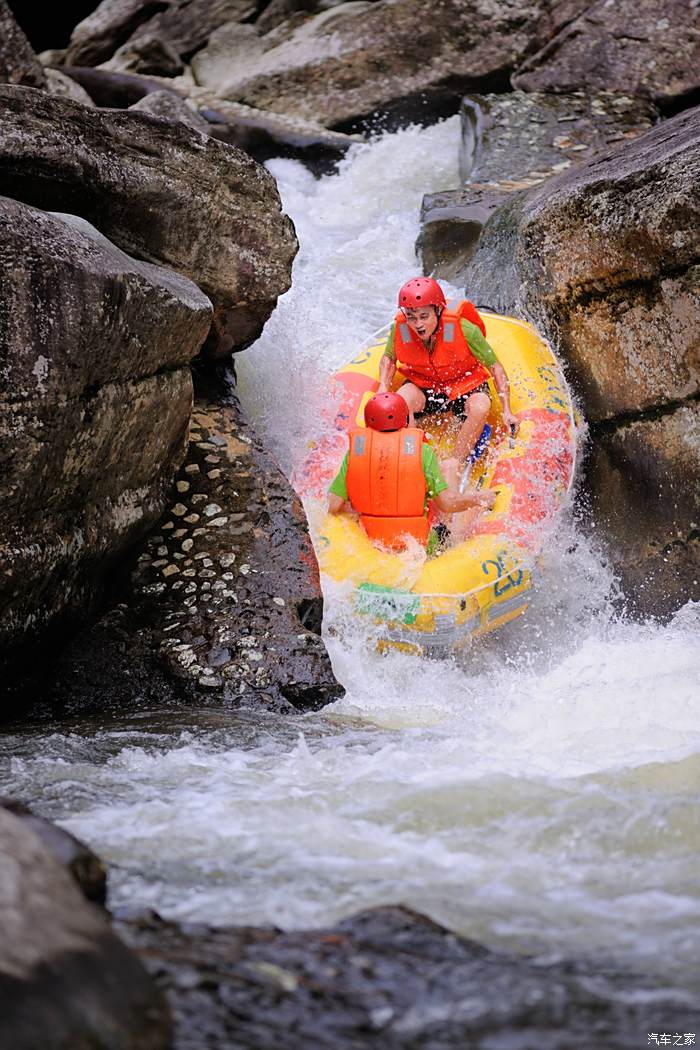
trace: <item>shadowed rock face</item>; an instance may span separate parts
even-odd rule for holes
[[[597,520],[608,530],[612,559],[639,608],[652,614],[700,597],[697,563],[698,481],[700,458],[695,407],[700,391],[700,201],[696,190],[700,179],[700,107],[664,122],[623,147],[606,152],[590,162],[517,195],[489,219],[476,252],[463,274],[470,293],[479,300],[486,292],[499,260],[509,260],[502,308],[525,308],[554,337],[567,360],[591,426],[596,447],[589,474]],[[644,575],[659,570],[641,587]]]
[[[114,936],[101,909],[85,900],[70,874],[41,841],[27,821],[0,807],[0,1044],[13,1050],[57,1050],[64,1047],[89,1050],[166,1050],[170,1045],[170,1026],[166,1004],[138,959]]]
[[[40,208],[73,212],[84,217],[127,253],[172,269],[198,284],[214,305],[213,327],[206,348],[211,358],[224,356],[253,342],[289,282],[297,243],[291,221],[282,212],[274,178],[241,150],[207,138],[179,123],[167,124],[140,113],[104,112],[28,89],[8,87],[0,89],[0,192]]]
[[[60,624],[84,616],[99,595],[110,566],[158,519],[172,475],[184,452],[192,395],[189,362],[199,349],[209,326],[212,308],[204,295],[188,279],[128,257],[80,218],[49,214],[0,198],[0,365],[0,500],[3,508],[0,538],[0,661],[15,661],[22,646]]]
[[[657,980],[617,975],[608,967],[592,971],[570,962],[546,963],[490,950],[458,937],[423,916],[399,907],[382,907],[360,913],[327,929],[285,932],[269,928],[241,927],[215,930],[203,925],[180,927],[152,915],[117,923],[120,934],[139,951],[169,999],[174,1017],[176,1045],[182,1050],[201,1050],[201,1033],[206,1030],[209,1047],[247,1050],[480,1050],[507,1047],[511,1050],[587,1050],[596,1045],[611,1050],[637,1050],[651,1025],[648,995],[653,997],[653,1018],[672,1018],[673,1032],[697,1031],[698,1011],[692,1006],[659,993]]]
[[[43,69],[35,55],[24,33],[15,20],[6,0],[0,0],[0,83],[21,84],[41,88],[45,87],[46,81]]]

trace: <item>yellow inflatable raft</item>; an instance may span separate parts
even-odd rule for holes
[[[392,553],[374,545],[351,515],[323,515],[315,530],[314,541],[322,573],[350,584],[357,612],[372,617],[380,645],[440,655],[468,644],[474,638],[513,620],[527,609],[531,570],[542,550],[563,499],[571,485],[575,462],[575,426],[570,394],[560,368],[550,348],[527,322],[482,311],[487,337],[509,376],[511,407],[520,424],[514,438],[501,422],[499,398],[492,390],[492,413],[487,421],[492,435],[484,452],[472,465],[468,484],[497,491],[494,510],[472,516],[464,538],[431,557],[415,545],[404,553]],[[378,388],[378,370],[388,328],[335,375],[337,396],[327,432],[319,438],[294,482],[300,492],[323,499],[347,448],[347,429],[363,423],[364,405]],[[449,413],[426,418],[426,428],[439,457],[448,456],[459,425]],[[403,381],[397,374],[395,388]]]

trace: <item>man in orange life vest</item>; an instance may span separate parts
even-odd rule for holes
[[[408,408],[405,400],[397,393],[384,392],[371,398],[364,409],[366,428],[354,427],[349,434],[350,446],[339,471],[329,489],[329,512],[335,514],[352,509],[359,513],[361,523],[372,540],[394,549],[405,547],[405,535],[411,535],[422,545],[428,545],[430,526],[427,514],[430,500],[442,513],[453,514],[473,507],[492,508],[495,498],[495,493],[470,491],[462,494],[449,490],[434,453],[421,429],[408,426]]]
[[[455,444],[454,453],[460,467],[464,466],[481,433],[491,406],[488,379],[492,376],[501,401],[503,422],[514,432],[518,422],[510,408],[508,376],[485,337],[484,323],[474,306],[465,300],[448,303],[438,283],[433,278],[419,277],[408,281],[400,288],[398,299],[399,311],[395,318],[380,365],[380,392],[388,390],[397,370],[407,380],[398,391],[408,405],[411,426],[418,415],[449,410],[464,419]]]

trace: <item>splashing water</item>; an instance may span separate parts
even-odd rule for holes
[[[529,612],[456,660],[430,661],[400,654],[378,657],[347,613],[341,594],[327,593],[326,636],[335,670],[348,695],[322,714],[286,721],[244,713],[188,712],[127,719],[107,727],[5,738],[0,789],[24,799],[83,838],[111,865],[111,902],[153,906],[166,916],[215,923],[274,923],[287,928],[326,924],[368,905],[402,902],[489,946],[584,958],[658,976],[659,985],[689,990],[693,982],[700,913],[697,866],[700,825],[696,800],[700,774],[700,648],[697,643],[700,609],[688,605],[668,625],[624,623],[612,612],[612,580],[602,557],[571,521],[562,521],[536,579]],[[391,318],[396,287],[419,269],[414,254],[421,194],[457,185],[458,128],[456,117],[429,129],[409,128],[353,150],[335,175],[316,180],[294,161],[270,162],[302,242],[291,290],[280,302],[259,343],[237,360],[240,396],[287,473],[301,460],[324,400],[328,375],[352,355],[360,341]]]

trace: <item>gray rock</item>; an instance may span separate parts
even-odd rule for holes
[[[91,106],[95,104],[87,91],[72,78],[59,70],[48,67],[45,72],[47,90],[53,95],[68,98],[85,105]]]
[[[594,967],[568,960],[550,962],[490,950],[473,941],[465,940],[407,908],[386,906],[361,912],[329,928],[285,932],[271,928],[242,927],[214,929],[200,924],[184,928],[150,913],[125,915],[117,928],[158,976],[172,1006],[178,1048],[199,1050],[204,1030],[210,1047],[244,1050],[450,1050],[532,1050],[545,1047],[549,1050],[639,1050],[640,1034],[657,1027],[649,1022],[651,998],[654,1018],[672,1018],[672,1032],[697,1032],[700,1016],[693,998],[659,988],[658,978],[616,973],[611,965]]]
[[[102,910],[86,901],[70,875],[25,821],[0,807],[0,1044],[13,1050],[61,1050],[65,1047],[90,1047],[96,1050],[165,1050],[170,1044],[170,1027],[167,1008],[157,988],[137,958],[114,935]]]
[[[662,106],[682,102],[700,87],[700,9],[694,0],[665,0],[661,5],[655,0],[596,0],[579,6],[541,50],[526,59],[513,76],[513,86],[528,91],[562,92],[576,90],[596,91],[601,89],[650,98]]]
[[[658,112],[651,103],[627,95],[602,90],[551,95],[518,91],[503,95],[473,95],[462,99],[461,120],[460,174],[463,182],[498,182],[505,179],[528,179],[536,181],[590,158],[595,150],[604,149],[617,142],[628,141],[648,130],[658,120]]]
[[[199,391],[193,416],[193,438],[180,477],[189,480],[190,490],[179,497],[200,510],[200,514],[179,514],[177,519],[190,524],[192,566],[166,578],[167,589],[158,596],[152,636],[173,676],[198,682],[224,695],[230,703],[285,711],[318,709],[344,693],[335,678],[320,634],[323,604],[317,566],[301,503],[245,422],[228,389]],[[153,602],[151,586],[162,578],[158,560],[137,559],[131,585],[137,600]],[[157,536],[175,553],[182,540],[164,526],[172,519],[169,514]],[[217,475],[212,479],[205,468],[209,447],[219,448]],[[147,554],[159,553],[156,539],[148,539]],[[183,590],[177,585],[181,575],[189,582]],[[180,620],[180,628],[171,634],[169,628]]]
[[[196,87],[188,90],[188,97],[209,122],[209,133],[223,141],[239,146],[260,161],[276,156],[290,156],[301,160],[315,171],[325,172],[354,145],[365,141],[361,135],[349,135],[332,131],[313,121],[262,110],[220,98],[205,89]]]
[[[212,33],[221,26],[230,22],[246,22],[256,14],[259,5],[253,0],[178,0],[150,18],[137,29],[127,41],[132,46],[147,37],[158,40],[170,49],[183,61],[187,61],[206,44]]]
[[[13,814],[35,833],[54,857],[66,868],[80,888],[86,899],[102,905],[106,903],[106,883],[107,873],[105,865],[87,846],[71,834],[44,818],[36,815],[25,805],[13,799],[0,797],[0,807]]]
[[[224,26],[211,36],[208,45],[192,58],[192,69],[197,83],[232,101],[310,119],[329,126],[344,125],[385,108],[413,106],[416,113],[430,111],[431,106],[454,100],[468,91],[507,85],[509,74],[528,53],[545,43],[549,29],[542,17],[547,7],[542,0],[504,0],[482,7],[477,18],[472,7],[461,0],[442,0],[438,9],[428,0],[379,0],[375,2],[345,3],[321,12],[285,33],[283,27],[263,36],[249,26]]]
[[[156,75],[164,77],[175,77],[184,72],[184,65],[177,52],[168,42],[160,39],[156,36],[143,34],[123,44],[109,61],[103,64],[102,68],[122,72],[136,73],[144,75]]]
[[[485,298],[495,287],[503,293],[499,308],[527,313],[552,337],[564,355],[598,446],[589,478],[594,505],[601,510],[614,498],[619,506],[599,520],[611,523],[611,556],[639,607],[650,613],[671,609],[697,595],[697,491],[694,487],[700,470],[693,405],[700,391],[700,360],[697,337],[700,321],[700,198],[700,106],[655,127],[630,142],[513,197],[489,218],[477,249],[462,274],[471,298]],[[669,568],[658,588],[642,586],[645,569],[665,558]],[[693,497],[690,504],[676,495],[685,491]],[[671,413],[685,406],[676,423]],[[624,546],[617,542],[627,528]]]
[[[603,532],[611,561],[615,566],[632,610],[663,617],[673,612],[686,600],[700,601],[700,404],[691,401],[656,417],[642,418],[614,427],[594,428],[594,438],[586,469],[593,518]]]
[[[166,124],[142,113],[121,113],[92,109],[27,88],[0,87],[0,192],[34,206],[76,212],[131,255],[168,266],[198,284],[214,305],[214,319],[205,351],[212,357],[223,357],[255,340],[281,293],[289,287],[292,261],[298,247],[292,223],[283,213],[273,176],[240,150],[203,137],[180,123]]]
[[[461,272],[474,252],[484,225],[494,210],[511,194],[538,184],[551,175],[590,158],[596,150],[603,149],[616,142],[628,141],[649,129],[658,115],[651,103],[606,92],[589,95],[579,93],[551,96],[540,93],[529,95],[518,91],[504,95],[469,96],[462,101],[461,122],[460,172],[464,184],[461,189],[425,196],[421,216],[421,235],[417,246],[425,272],[459,283]]]
[[[204,134],[208,134],[210,130],[210,124],[195,111],[181,98],[172,92],[164,91],[160,91],[147,94],[130,108],[135,111],[146,112],[167,121],[178,121]]]
[[[59,72],[73,80],[85,90],[97,106],[108,108],[128,108],[151,93],[173,90],[172,84],[165,85],[159,80],[151,79],[140,74],[115,72],[102,68],[80,67],[59,64]]]
[[[3,610],[0,651],[3,661],[18,662],[22,645],[85,614],[99,596],[115,559],[148,530],[161,511],[170,479],[184,452],[192,393],[189,363],[206,335],[211,315],[210,303],[191,282],[167,270],[129,258],[84,221],[73,216],[49,215],[7,199],[0,199],[0,281],[4,290],[0,306],[0,354],[4,364],[0,377],[0,498],[3,508],[0,536],[0,600]]]
[[[162,0],[102,0],[93,13],[79,23],[72,32],[65,59],[66,64],[80,66],[94,66],[111,57],[116,49],[130,37],[135,29],[163,7]]]
[[[46,82],[43,68],[32,49],[26,36],[17,23],[6,0],[0,0],[0,83],[22,84],[43,88]]]

